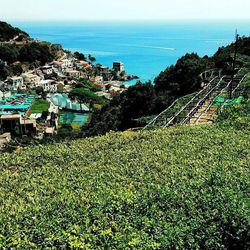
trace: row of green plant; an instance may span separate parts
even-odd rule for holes
[[[179,98],[176,102],[174,106],[167,111],[169,112],[165,112],[165,119],[169,120],[172,117],[186,104],[198,93],[196,91],[195,93],[185,96]],[[153,115],[153,116],[140,117],[140,118],[135,120],[137,127],[143,127],[145,126],[153,120],[156,116],[157,115]],[[186,113],[188,112],[187,110]]]
[[[250,154],[249,129],[239,129],[212,125],[207,127],[179,127],[152,131],[113,133],[100,137],[67,141],[45,146],[37,146],[8,154],[0,154],[0,249],[7,249],[250,249],[249,211],[250,173],[249,162]]]

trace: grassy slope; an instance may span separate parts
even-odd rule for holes
[[[236,245],[241,249],[247,249],[249,233],[249,208],[246,203],[249,199],[250,129],[242,131],[231,128],[225,129],[213,126],[195,128],[185,127],[136,133],[129,132],[119,133],[112,133],[102,137],[78,140],[72,142],[46,146],[39,146],[10,154],[0,154],[0,247],[11,247],[23,249],[53,247],[61,248],[66,247],[89,249],[128,249],[132,247],[139,249],[197,248],[216,249],[225,248],[232,249]]]

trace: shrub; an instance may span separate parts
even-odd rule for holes
[[[249,167],[250,147],[249,141],[250,129],[242,130],[212,126],[207,127],[184,127],[141,132],[110,133],[102,137],[75,140],[71,142],[66,141],[50,145],[33,147],[10,154],[0,154],[0,201],[0,221],[0,248],[5,249],[71,249],[220,249],[249,249],[250,245],[249,209],[250,175]]]

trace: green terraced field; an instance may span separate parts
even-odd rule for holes
[[[102,137],[85,139],[45,146],[38,146],[13,153],[0,155],[0,249],[152,249],[249,249],[250,229],[249,225],[250,157],[250,129],[225,128],[213,125],[205,127],[181,127],[140,132],[111,133]]]

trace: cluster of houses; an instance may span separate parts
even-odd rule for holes
[[[21,91],[25,92],[26,90],[40,88],[47,93],[66,92],[70,92],[71,87],[67,85],[77,82],[78,79],[83,78],[91,80],[96,86],[102,87],[102,91],[97,94],[107,96],[109,100],[113,95],[121,92],[124,90],[124,86],[123,81],[117,80],[112,80],[118,78],[122,75],[126,76],[124,67],[123,63],[119,62],[114,62],[112,71],[107,67],[99,65],[94,67],[89,62],[85,61],[80,61],[73,57],[55,61],[47,65],[43,66],[31,71],[23,73],[22,75],[18,76],[11,77],[3,82],[0,81],[0,92],[17,91]]]
[[[113,62],[113,69],[100,65],[93,66],[90,62],[78,60],[70,54],[65,54],[60,60],[54,61],[46,65],[24,73],[19,76],[9,77],[4,81],[0,81],[0,101],[10,97],[15,93],[28,94],[30,90],[36,90],[34,91],[47,94],[47,100],[49,100],[48,96],[57,93],[67,93],[71,91],[73,84],[77,83],[80,78],[87,79],[91,81],[95,85],[99,87],[99,91],[96,92],[97,95],[110,99],[118,93],[120,93],[126,89],[123,78],[127,76],[124,68],[124,64],[120,62]],[[1,142],[10,140],[8,132],[25,135],[37,135],[39,128],[37,121],[41,116],[41,114],[32,114],[27,117],[28,109],[24,110],[20,110],[14,109],[11,114],[11,110],[6,113],[0,106],[0,128]],[[45,127],[45,133],[52,134],[56,131],[56,122],[51,119],[47,119],[47,123]],[[51,118],[51,112],[54,113],[58,112],[58,108],[51,102],[50,112],[47,116]]]
[[[55,61],[47,65],[38,68],[32,71],[27,72],[19,76],[11,77],[5,81],[0,83],[0,90],[11,91],[24,91],[28,89],[34,89],[40,87],[42,88],[44,92],[54,93],[57,92],[57,88],[58,84],[64,85],[64,79],[71,80],[76,80],[82,77],[87,77],[87,70],[92,68],[92,65],[90,63],[83,61],[78,61],[73,57],[69,58],[63,59],[59,61]]]

